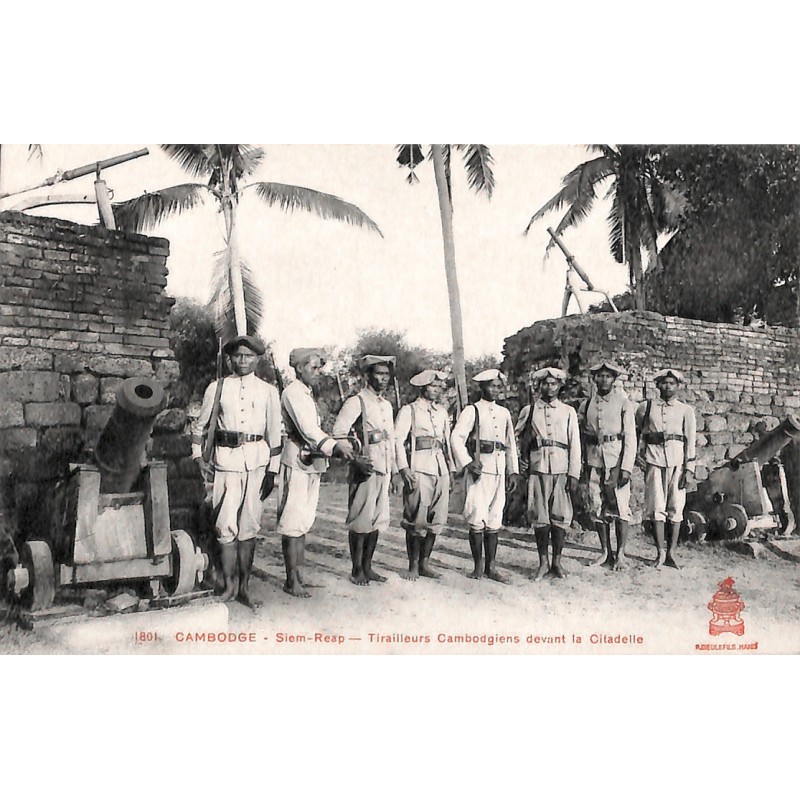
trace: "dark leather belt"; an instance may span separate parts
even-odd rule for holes
[[[622,440],[623,436],[621,433],[600,436],[592,433],[586,433],[585,435],[586,441],[590,444],[596,445],[613,441]]]
[[[233,448],[241,446],[244,442],[251,442],[260,441],[264,439],[263,435],[259,434],[250,434],[233,431],[221,431],[217,430],[215,434],[215,445],[222,447],[226,447]]]
[[[535,441],[532,449],[538,449],[542,447],[556,447],[568,450],[569,448],[567,444],[555,440],[549,439],[539,439]]]
[[[415,448],[418,450],[441,449],[443,446],[442,441],[435,437],[427,436],[417,436],[415,439]]]
[[[685,442],[687,438],[682,434],[666,434],[662,432],[653,431],[643,433],[643,439],[646,444],[663,444],[667,441],[671,440]]]
[[[503,451],[506,449],[506,445],[502,442],[494,441],[481,440],[480,445],[480,452],[483,454],[490,454],[496,451]]]

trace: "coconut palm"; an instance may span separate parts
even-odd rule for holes
[[[205,182],[185,183],[145,194],[125,202],[114,204],[115,219],[120,229],[138,232],[156,226],[169,216],[192,210],[210,196],[216,201],[225,221],[225,248],[216,254],[212,282],[211,303],[214,308],[218,332],[223,339],[233,334],[255,333],[259,327],[263,310],[263,300],[254,282],[252,270],[240,255],[238,244],[237,210],[244,193],[253,194],[267,205],[289,212],[299,210],[312,212],[325,219],[333,219],[381,233],[376,223],[358,207],[335,196],[304,187],[271,182],[242,182],[254,173],[262,162],[265,154],[262,148],[244,144],[166,144],[161,148],[193,177],[203,178]]]
[[[658,170],[659,155],[655,147],[634,145],[591,145],[588,150],[601,154],[579,165],[564,177],[561,190],[549,200],[534,214],[525,230],[526,235],[533,223],[552,211],[567,207],[567,211],[555,230],[556,235],[580,223],[590,212],[602,183],[610,182],[605,196],[612,201],[608,217],[611,252],[616,261],[628,265],[630,285],[636,309],[645,309],[645,300],[641,251],[646,249],[650,266],[658,264],[657,238],[659,234],[675,231],[684,205],[683,195],[660,177]],[[545,249],[547,253],[553,245],[552,238]]]
[[[451,171],[451,155],[453,149],[463,152],[464,162],[470,188],[491,198],[494,187],[494,176],[492,170],[493,159],[487,145],[447,145],[435,144],[430,146],[429,156],[433,164],[438,196],[443,238],[445,270],[448,290],[453,351],[453,360],[458,410],[467,404],[467,392],[462,317],[456,264],[452,221],[453,217]],[[415,171],[424,159],[421,145],[415,144],[397,145],[397,163],[408,171],[407,181],[412,185],[420,181]]]

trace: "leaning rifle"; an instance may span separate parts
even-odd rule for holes
[[[270,347],[269,354],[270,362],[275,376],[275,380],[280,394],[283,394],[285,386],[284,385],[283,378],[276,364],[274,353]]]
[[[204,462],[210,463],[213,455],[215,440],[215,436],[218,424],[221,402],[221,397],[224,380],[223,375],[223,350],[222,341],[220,338],[218,350],[216,368],[216,390],[211,414],[208,425],[206,429],[206,436],[202,456]]]

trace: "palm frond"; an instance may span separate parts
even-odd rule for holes
[[[215,145],[211,144],[161,144],[161,148],[168,156],[176,161],[187,172],[194,177],[210,177],[219,161]]]
[[[464,161],[470,188],[477,193],[484,193],[491,198],[495,183],[492,167],[494,160],[488,147],[482,144],[457,145],[457,148],[464,151]]]
[[[332,219],[372,230],[384,237],[378,226],[369,216],[356,206],[343,200],[339,197],[308,188],[271,182],[255,182],[244,188],[254,188],[258,196],[267,204],[288,212],[299,210],[312,212],[324,219]]]
[[[237,181],[243,177],[250,175],[259,167],[265,157],[265,153],[262,148],[247,144],[225,144],[221,145],[217,145],[224,159],[229,160],[233,167],[234,176]]]
[[[145,194],[127,201],[111,204],[118,229],[134,232],[138,232],[155,227],[165,218],[192,209],[203,201],[208,191],[207,187],[200,184],[183,184]]]
[[[526,235],[534,222],[540,219],[549,212],[558,210],[567,205],[575,208],[575,223],[587,213],[594,200],[597,185],[610,176],[614,174],[614,163],[608,156],[601,156],[595,159],[582,163],[564,177],[561,190],[543,205],[532,217],[525,230]],[[559,229],[564,229],[561,223]]]
[[[231,278],[231,249],[227,248],[215,254],[211,282],[211,296],[207,307],[213,312],[215,328],[222,341],[228,341],[237,334],[235,321],[234,300]],[[262,292],[254,282],[252,269],[239,257],[243,285],[245,314],[247,322],[247,333],[251,335],[256,334],[262,322],[264,306]]]
[[[612,195],[612,203],[607,218],[609,229],[609,245],[611,254],[617,263],[624,263],[624,254],[623,247],[624,243],[623,226],[623,220],[616,194]]]
[[[424,159],[421,146],[418,144],[402,144],[394,146],[397,153],[396,161],[401,169],[407,169],[408,173],[405,180],[411,185],[419,182],[419,178],[416,174],[415,169]]]

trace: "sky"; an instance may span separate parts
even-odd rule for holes
[[[404,332],[411,344],[448,352],[452,348],[438,201],[431,161],[417,167],[419,182],[411,186],[395,161],[394,145],[303,145],[263,145],[267,156],[251,180],[295,184],[334,194],[360,207],[376,222],[384,236],[304,212],[287,213],[266,206],[253,191],[243,193],[239,210],[242,255],[253,270],[266,302],[261,336],[274,343],[276,358],[283,363],[294,346],[346,347],[354,343],[360,330],[379,327]],[[545,261],[546,229],[561,219],[557,212],[534,224],[528,235],[522,235],[532,214],[560,188],[562,177],[591,154],[581,145],[491,145],[496,187],[490,200],[469,190],[460,153],[453,169],[454,234],[467,358],[501,353],[505,337],[538,320],[560,316],[566,272],[565,258],[555,247]],[[3,191],[31,186],[62,170],[146,147],[151,155],[104,171],[103,177],[117,200],[192,180],[154,144],[82,145],[44,144],[41,158],[29,157],[26,145],[3,145]],[[148,232],[170,240],[167,293],[204,302],[208,300],[213,254],[223,248],[223,223],[212,198],[204,206],[170,219]],[[565,243],[595,284],[612,294],[625,290],[627,268],[614,262],[608,251],[607,206],[600,196],[593,212],[578,228],[564,233]],[[97,220],[96,206],[49,206],[32,212],[94,224]],[[60,194],[92,193],[94,175],[54,186]],[[28,195],[0,202],[5,209]],[[569,312],[579,311],[573,299]]]

